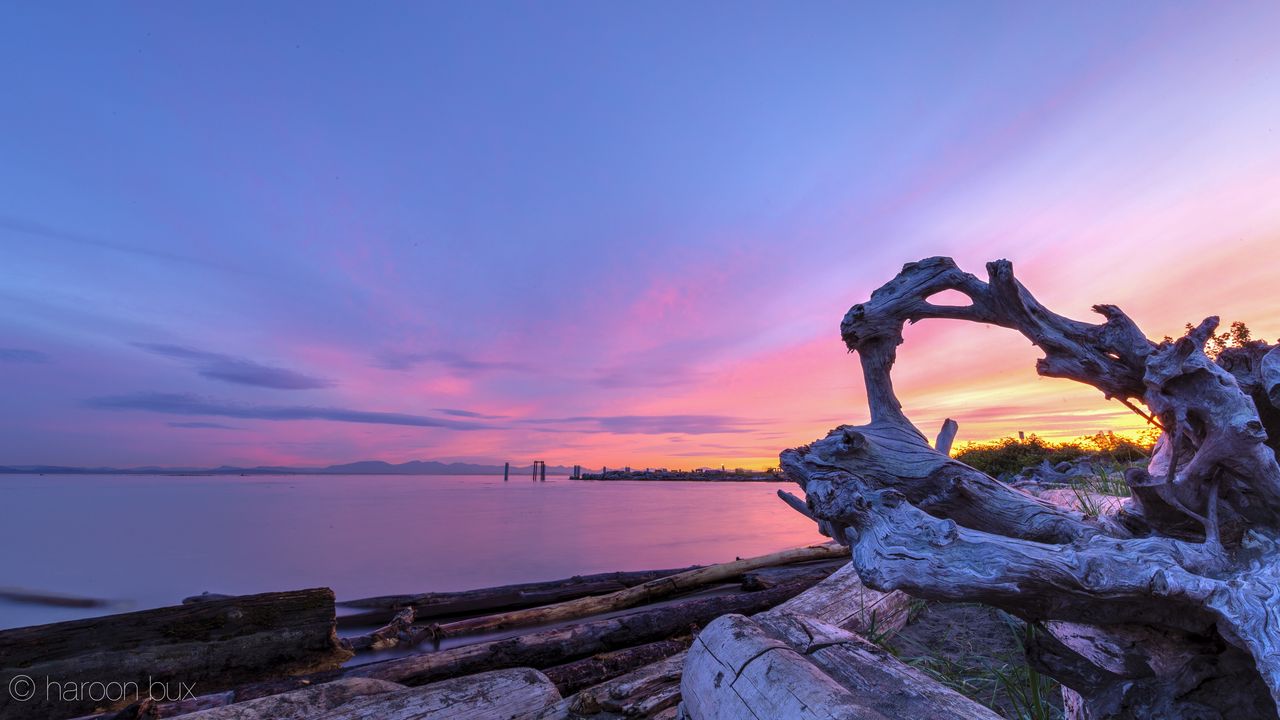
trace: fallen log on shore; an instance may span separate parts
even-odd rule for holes
[[[910,598],[901,592],[882,593],[866,587],[851,568],[844,564],[840,570],[791,599],[755,616],[753,622],[775,623],[786,629],[794,628],[800,619],[841,625],[841,632],[851,630],[872,635],[895,631],[905,626]],[[602,714],[608,717],[624,716],[655,719],[666,715],[674,718],[674,706],[681,697],[680,685],[686,654],[681,651],[586,689],[545,711],[539,720],[568,720]],[[725,690],[722,685],[714,688],[717,693]],[[766,713],[760,717],[777,717]]]
[[[883,592],[872,589],[863,584],[854,567],[847,564],[832,575],[791,599],[765,612],[766,616],[794,615],[809,617],[839,628],[867,636],[900,630],[906,625],[911,597],[901,591]]]
[[[686,632],[693,626],[701,627],[720,615],[733,612],[755,612],[766,609],[797,595],[807,587],[802,581],[765,591],[688,599],[661,607],[519,636],[357,666],[343,671],[344,676],[384,679],[409,685],[465,674],[481,669],[522,666],[542,668],[602,652],[667,638]]]
[[[411,606],[401,609],[395,616],[390,623],[369,633],[358,636],[340,639],[341,644],[352,651],[371,650],[381,650],[396,646],[406,639],[412,638],[415,610]]]
[[[213,707],[199,707],[193,704],[186,709],[181,706],[170,706],[171,710],[164,717],[181,716],[183,720],[311,720],[317,716],[369,695],[376,695],[405,690],[405,686],[384,681],[361,679],[346,679],[294,691],[244,702]],[[151,713],[158,711],[153,702],[149,710],[143,708],[129,714],[130,718],[162,717]]]
[[[541,673],[529,668],[517,668],[475,674],[390,693],[368,696],[339,707],[312,720],[364,720],[369,717],[381,720],[533,720],[547,707],[562,699],[553,684]],[[263,717],[255,720],[275,720]]]
[[[692,566],[687,568],[599,573],[549,581],[525,583],[463,591],[380,596],[339,602],[338,606],[362,609],[366,611],[339,616],[338,621],[340,628],[389,622],[400,609],[412,607],[418,620],[423,620],[527,608],[589,596],[611,593],[658,579],[695,569],[700,566]]]
[[[847,558],[847,550],[834,543],[791,549],[775,553],[708,566],[660,578],[606,595],[586,597],[546,606],[507,612],[434,625],[431,630],[437,639],[575,619],[626,609],[715,583],[731,580],[751,571],[773,566],[817,560]]]
[[[415,611],[411,605],[399,610],[389,624],[370,632],[357,636],[341,638],[343,646],[354,651],[373,650],[382,650],[403,645],[412,647],[435,634],[435,628],[415,628]],[[744,574],[741,585],[743,590],[758,591],[797,581],[806,581],[812,584],[824,579],[846,564],[842,558],[837,560],[814,561],[785,565],[764,567]]]
[[[743,574],[741,589],[751,591],[761,590],[798,579],[807,578],[816,583],[824,579],[848,564],[848,558],[843,555],[837,559],[800,563],[762,568]]]
[[[700,627],[727,613],[755,613],[777,605],[803,592],[809,585],[805,579],[766,590],[688,599],[674,602],[664,606],[512,637],[334,670],[241,685],[232,691],[194,699],[202,708],[215,707],[292,691],[347,678],[369,678],[413,686],[490,670],[524,667],[539,669],[560,665],[601,653],[627,648],[687,633],[694,627]],[[154,717],[171,717],[179,707],[175,704],[159,704]]]
[[[614,713],[628,717],[648,717],[662,710],[677,705],[680,700],[680,685],[682,668],[686,654],[682,652],[580,692],[569,707],[570,712],[581,715],[590,715],[605,712]]]
[[[342,680],[304,689],[182,715],[182,720],[363,720],[367,718],[382,720],[531,720],[562,698],[552,682],[536,670],[518,668],[477,674],[412,688],[383,681],[356,679]]]
[[[11,691],[0,695],[0,716],[9,719],[66,717],[127,705],[152,690],[170,697],[221,690],[241,683],[298,673],[333,670],[352,655],[338,644],[335,631],[333,592],[326,588],[315,589],[262,594],[0,631],[0,685],[7,685]],[[12,692],[30,682],[32,693],[26,699]]]
[[[615,678],[637,669],[685,651],[692,641],[691,636],[673,639],[662,640],[619,650],[602,653],[566,664],[543,669],[544,674],[555,683],[561,694],[567,697],[581,690]]]

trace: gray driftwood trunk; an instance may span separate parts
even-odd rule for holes
[[[840,330],[847,347],[859,354],[870,407],[870,424],[838,427],[820,441],[781,453],[782,468],[807,494],[783,499],[815,520],[824,532],[851,547],[853,563],[866,585],[935,600],[984,602],[1017,615],[1041,629],[1029,661],[1073,690],[1068,704],[1075,718],[1276,718],[1280,687],[1280,471],[1275,454],[1280,431],[1280,350],[1261,344],[1208,357],[1203,347],[1219,321],[1211,316],[1177,340],[1154,343],[1116,306],[1095,305],[1104,322],[1092,324],[1062,317],[1043,306],[1015,279],[1009,261],[989,262],[985,281],[962,271],[947,257],[907,264],[899,275],[846,313]],[[1126,475],[1133,496],[1112,513],[1090,518],[1013,489],[935,449],[903,413],[890,378],[904,324],[930,318],[964,320],[1009,328],[1021,333],[1045,353],[1036,368],[1041,375],[1085,382],[1142,414],[1140,402],[1163,433],[1149,466]],[[959,291],[971,301],[963,305],[934,304],[929,298],[945,290]],[[938,444],[948,445],[955,431],[944,427]]]

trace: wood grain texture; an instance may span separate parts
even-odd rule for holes
[[[409,720],[531,720],[562,699],[552,683],[543,674],[528,668],[516,668],[472,675],[411,688],[383,681],[366,679],[344,679],[307,688],[181,715],[164,714],[163,717],[179,717],[183,720]]]
[[[612,713],[628,717],[648,717],[679,703],[681,675],[686,653],[682,651],[654,663],[643,666],[618,677],[579,692],[570,708],[571,712],[581,715],[592,715],[602,713]]]
[[[363,679],[347,679],[281,694],[235,704],[187,713],[173,712],[167,717],[181,716],[183,720],[308,720],[360,698],[405,690],[404,686],[383,681]]]
[[[747,618],[740,616],[723,616],[698,636],[686,659],[682,688],[685,712],[695,720],[736,720],[740,718],[781,718],[839,720],[871,720],[905,718],[956,718],[962,720],[997,720],[1000,716],[898,661],[893,656],[854,633],[804,616],[782,613]]]
[[[750,618],[726,615],[710,625],[697,637],[686,658],[682,687],[684,710],[692,720],[727,720],[731,718],[921,718],[948,717],[993,720],[998,716],[903,663],[857,634],[899,629],[905,624],[910,597],[899,591],[885,593],[866,587],[851,564],[795,598]]]
[[[380,720],[531,720],[562,699],[552,682],[538,671],[526,667],[481,673],[447,680],[395,692],[367,696],[347,703],[325,713],[313,716],[314,720],[362,720],[376,718]]]
[[[836,627],[863,634],[899,630],[906,624],[911,597],[902,591],[881,592],[863,585],[855,566],[847,563],[843,568],[799,595],[761,614],[761,617],[791,615],[807,617]]]

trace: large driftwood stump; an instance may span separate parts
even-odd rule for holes
[[[854,566],[868,586],[939,600],[984,602],[1014,614],[1043,629],[1029,655],[1032,663],[1080,695],[1072,698],[1077,718],[1276,718],[1280,687],[1280,472],[1275,450],[1280,430],[1280,349],[1259,344],[1208,358],[1203,347],[1219,321],[1211,316],[1177,341],[1152,342],[1116,306],[1094,306],[1105,322],[1091,324],[1062,317],[1042,306],[1015,278],[1009,261],[989,262],[986,282],[960,270],[950,258],[933,258],[906,265],[898,276],[847,312],[841,326],[843,341],[860,357],[872,420],[867,426],[840,426],[818,442],[781,453],[782,468],[808,495],[783,499],[818,522],[824,532],[851,547]],[[1125,476],[1133,495],[1117,512],[1096,518],[1065,510],[1007,486],[933,448],[903,413],[889,377],[904,324],[928,318],[958,319],[1003,326],[1020,332],[1046,354],[1037,364],[1039,374],[1084,382],[1147,417],[1163,431],[1150,464]],[[969,298],[968,305],[935,305],[929,298],[950,289]],[[949,444],[953,431],[944,428],[939,444]]]

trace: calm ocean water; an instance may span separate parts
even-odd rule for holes
[[[321,586],[332,587],[340,600],[384,594],[455,590],[616,570],[639,570],[725,561],[823,540],[811,523],[776,499],[774,483],[583,482],[554,477],[537,484],[526,478],[459,476],[290,476],[286,477],[62,476],[0,475],[0,587],[106,598],[116,602],[111,609],[90,611],[0,602],[0,627],[14,627],[171,604],[203,591],[240,594]]]

